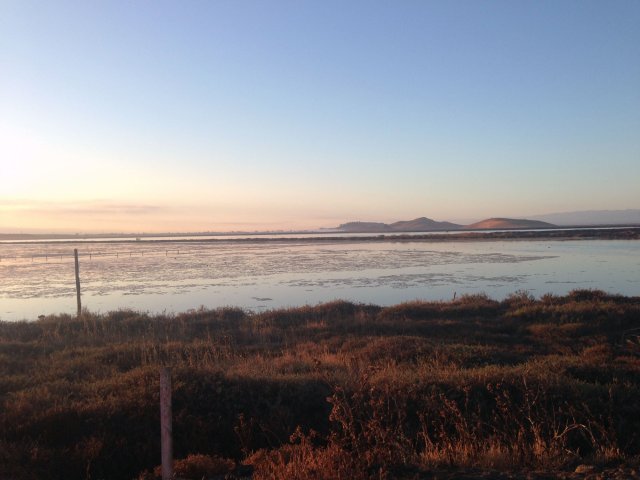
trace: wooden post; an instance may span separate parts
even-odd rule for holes
[[[163,367],[160,372],[160,406],[161,428],[161,464],[162,480],[173,480],[172,440],[172,416],[171,393],[171,385],[170,372],[168,368]]]
[[[81,297],[80,284],[79,269],[78,250],[74,248],[75,270],[76,289],[77,295],[77,315],[80,316],[81,314]]]

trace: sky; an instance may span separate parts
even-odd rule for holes
[[[391,222],[425,216],[438,220],[472,221],[490,217],[516,217],[566,211],[640,208],[640,3],[636,1],[476,1],[190,0],[64,1],[0,0],[0,232],[178,232],[299,229],[329,227],[354,220]]]

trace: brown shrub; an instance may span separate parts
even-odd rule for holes
[[[176,477],[192,480],[200,480],[208,477],[227,474],[231,472],[235,469],[235,461],[215,455],[195,454],[190,454],[185,458],[174,461],[173,470]],[[154,468],[154,474],[156,478],[161,478],[161,465]]]

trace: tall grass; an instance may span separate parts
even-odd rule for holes
[[[635,333],[640,327],[640,298],[577,290],[564,297],[547,295],[538,300],[520,292],[500,302],[481,296],[463,297],[451,302],[412,302],[385,308],[341,302],[253,314],[238,309],[196,310],[177,315],[153,316],[126,310],[97,315],[85,311],[80,317],[50,316],[36,322],[0,322],[0,478],[151,478],[159,459],[159,366],[170,366],[173,375],[174,447],[181,475],[193,478],[229,472],[253,472],[253,478],[410,478],[429,469],[484,468],[517,471],[571,469],[578,463],[636,462],[640,454],[640,354]]]

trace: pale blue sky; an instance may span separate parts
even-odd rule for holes
[[[350,220],[392,221],[425,215],[440,220],[471,220],[494,216],[523,216],[570,210],[640,208],[640,1],[349,1],[76,1],[0,0],[0,231],[32,230],[177,231],[327,227]]]

